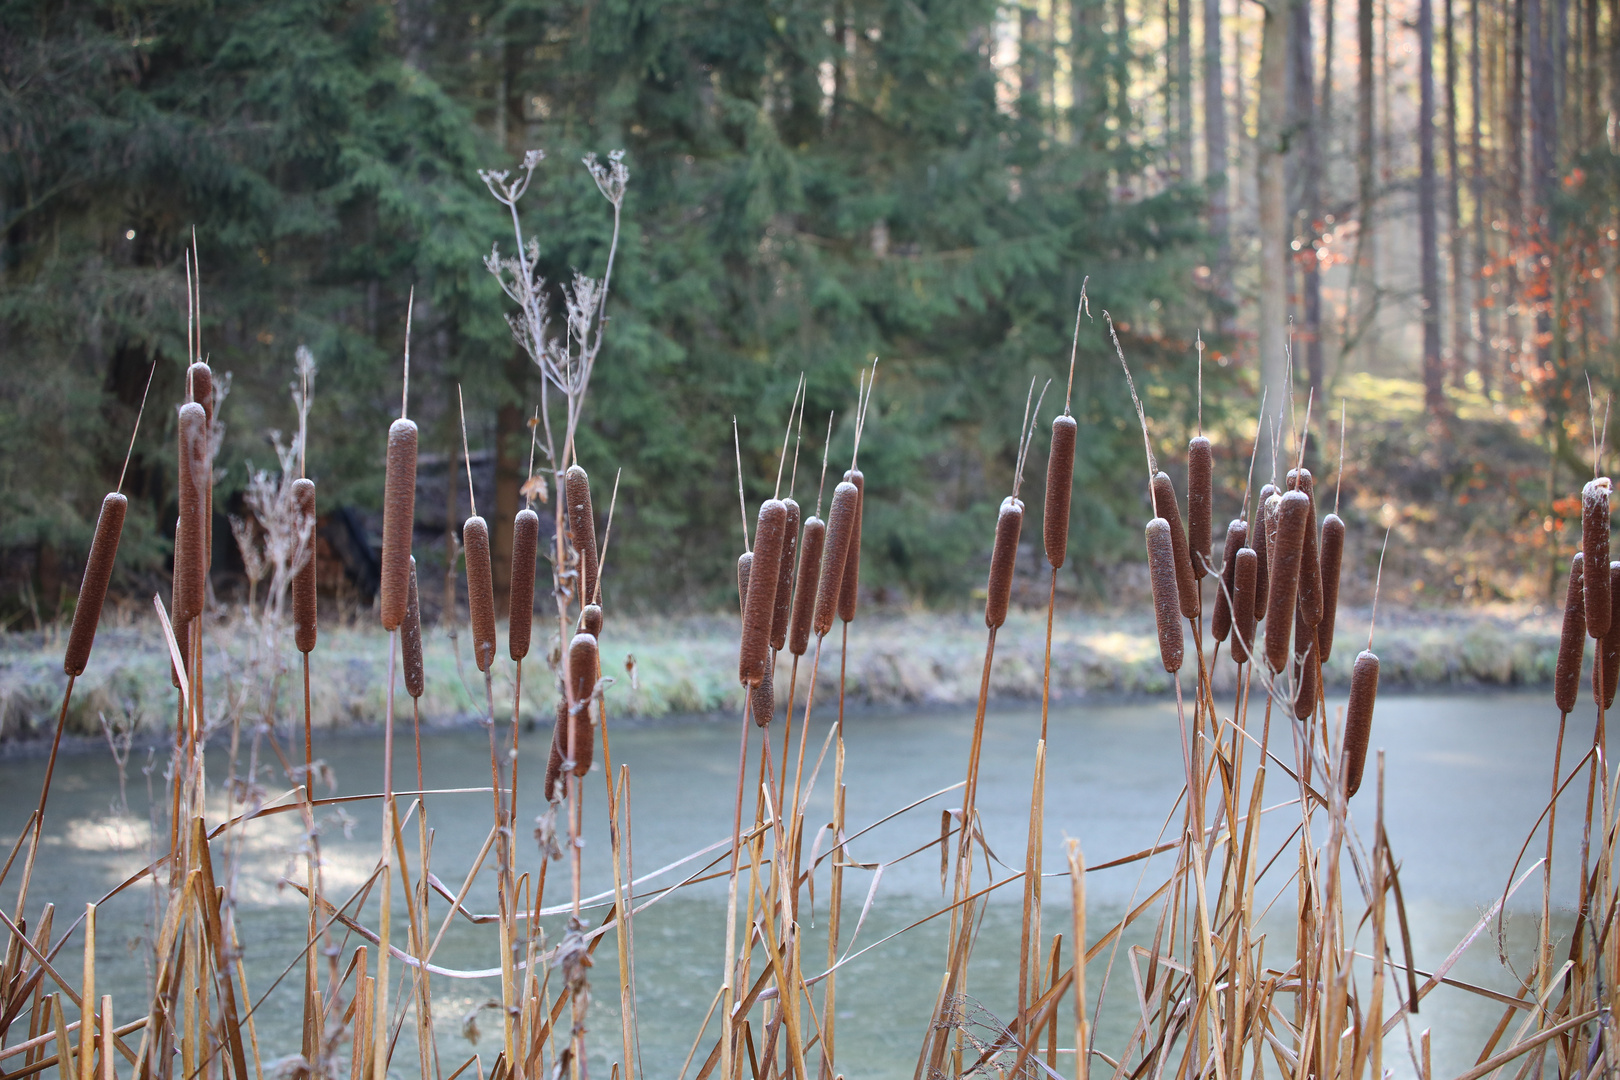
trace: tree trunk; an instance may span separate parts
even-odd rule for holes
[[[1548,32],[1546,11],[1541,0],[1527,0],[1525,12],[1530,68],[1531,151],[1528,219],[1530,236],[1542,247],[1552,240],[1548,212],[1555,178],[1556,112],[1553,49],[1556,36]],[[1551,313],[1544,299],[1536,308],[1534,349],[1540,362],[1545,363],[1550,359]],[[1551,298],[1551,270],[1538,260],[1533,272],[1542,285],[1541,296]]]
[[[1522,320],[1519,308],[1520,290],[1519,263],[1525,239],[1524,184],[1524,97],[1526,0],[1511,0],[1513,8],[1506,136],[1507,162],[1509,247],[1506,281],[1507,294],[1504,298],[1506,344],[1510,359],[1509,371],[1517,371],[1522,358]]]
[[[1231,277],[1231,247],[1229,223],[1229,192],[1227,126],[1224,91],[1220,0],[1203,0],[1204,112],[1207,184],[1209,195],[1209,227],[1216,247],[1212,277],[1215,295],[1221,302],[1222,329],[1230,332],[1234,305]]]
[[[1471,270],[1476,299],[1470,327],[1474,342],[1476,368],[1480,376],[1483,391],[1488,399],[1492,390],[1492,369],[1481,304],[1485,280],[1482,275],[1487,259],[1485,167],[1483,152],[1483,112],[1487,105],[1482,94],[1480,0],[1469,0],[1470,42],[1471,148],[1471,184],[1473,207],[1473,241],[1474,255]]]
[[[1357,194],[1358,234],[1352,271],[1355,282],[1354,313],[1362,322],[1356,333],[1345,335],[1345,348],[1358,337],[1368,334],[1370,327],[1365,324],[1374,316],[1377,300],[1377,285],[1374,273],[1376,262],[1375,183],[1374,0],[1357,0],[1358,67],[1357,72]]]
[[[1291,0],[1271,0],[1263,6],[1265,10],[1257,101],[1259,113],[1256,168],[1260,234],[1260,282],[1258,338],[1262,385],[1266,394],[1266,410],[1269,416],[1288,416],[1289,391],[1286,352],[1287,289],[1290,262],[1285,165],[1288,113],[1287,56]],[[1266,462],[1281,446],[1273,442],[1269,425],[1262,425],[1260,456]]]
[[[1294,0],[1290,22],[1290,147],[1297,147],[1295,158],[1296,184],[1293,228],[1300,271],[1300,336],[1308,382],[1319,402],[1324,392],[1320,307],[1320,278],[1316,256],[1319,241],[1320,175],[1319,131],[1315,122],[1314,51],[1309,0]]]
[[[1191,9],[1196,0],[1177,0],[1177,23],[1176,44],[1177,66],[1177,114],[1178,144],[1180,150],[1181,174],[1183,181],[1191,181],[1194,176],[1192,71],[1191,42]]]
[[[1419,49],[1419,105],[1418,128],[1420,165],[1419,196],[1420,253],[1423,329],[1423,376],[1426,408],[1433,415],[1442,414],[1445,407],[1441,349],[1440,300],[1436,211],[1436,171],[1433,120],[1435,102],[1433,62],[1433,25],[1432,0],[1420,0],[1418,19]]]
[[[1461,387],[1468,367],[1468,307],[1465,299],[1464,232],[1461,220],[1459,149],[1457,126],[1457,64],[1454,13],[1454,0],[1443,0],[1446,94],[1446,131],[1448,182],[1448,207],[1450,279],[1450,301],[1452,329],[1452,352],[1450,370],[1453,385]]]

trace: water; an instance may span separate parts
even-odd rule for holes
[[[1546,692],[1449,697],[1385,695],[1379,702],[1373,745],[1387,749],[1386,824],[1400,866],[1418,968],[1432,971],[1501,894],[1530,825],[1548,797],[1557,718]],[[1062,708],[1054,711],[1047,757],[1046,872],[1063,872],[1064,840],[1080,839],[1089,866],[1155,845],[1183,783],[1180,728],[1170,702]],[[638,876],[730,835],[737,763],[737,722],[711,719],[614,729],[614,766],[629,765],[634,856]],[[64,759],[58,771],[29,906],[58,903],[57,929],[147,862],[146,784],[140,751],[127,767],[128,814],[116,811],[121,781],[106,753]],[[720,982],[724,881],[703,883],[659,901],[635,918],[640,1051],[647,1076],[676,1076]],[[909,1077],[944,966],[944,919],[937,919],[879,946],[841,969],[836,1042],[842,1067],[853,1077]],[[855,715],[847,726],[847,819],[853,831],[962,778],[973,718],[968,713]],[[250,989],[257,999],[300,950],[304,919],[303,897],[279,884],[282,873],[302,881],[296,814],[269,817],[246,828],[237,891]],[[900,858],[938,836],[941,810],[960,805],[959,790],[868,831],[850,845],[850,858],[882,867],[880,886],[853,946],[860,950],[936,910],[943,903],[937,850]],[[994,709],[987,727],[979,803],[996,857],[1017,868],[1023,861],[1038,710],[1023,707]],[[137,884],[99,909],[98,986],[119,1001],[118,1018],[143,1010],[151,888]],[[992,893],[969,990],[992,1014],[1012,1014],[1022,885]],[[1447,986],[1426,999],[1417,1023],[1432,1028],[1437,1075],[1456,1074],[1470,1065],[1502,1011],[1488,1002]],[[500,995],[495,980],[435,980],[436,1040],[446,1074],[475,1052],[486,1069],[499,1049],[499,1012],[480,1014],[481,1038],[469,1042],[462,1021],[481,1004]],[[428,800],[435,873],[456,891],[488,833],[488,793],[438,794]],[[323,815],[327,894],[347,897],[375,866],[380,813],[372,802],[351,803]],[[425,782],[429,788],[476,787],[490,783],[488,737],[477,730],[424,735]],[[373,737],[335,736],[319,740],[317,752],[333,768],[341,794],[381,789],[381,743]],[[593,1068],[620,1056],[615,944],[610,936],[596,953],[592,1018]],[[1153,886],[1141,887],[1143,863],[1088,873],[1088,917],[1093,940]],[[297,1050],[299,973],[268,994],[253,1018],[266,1061]],[[544,808],[539,797],[545,730],[523,734],[519,810],[520,869],[538,869],[530,825]],[[42,760],[0,762],[0,821],[8,848],[37,797]],[[586,895],[612,887],[606,865],[605,795],[599,768],[588,780],[584,891]],[[452,923],[434,963],[457,969],[491,969],[500,963],[493,931]],[[1097,1044],[1106,1051],[1124,1044],[1135,1010],[1127,955],[1119,954]],[[1467,951],[1451,976],[1512,993],[1515,977],[1496,958],[1494,930]],[[1539,878],[1527,883],[1510,905],[1510,954],[1521,973],[1539,904]],[[1555,865],[1560,924],[1568,932],[1580,833],[1564,830]],[[1294,889],[1273,872],[1284,893],[1263,927],[1272,934],[1267,964],[1287,964]],[[876,873],[872,869],[846,872],[843,947],[846,949]],[[817,881],[813,928],[802,947],[805,966],[825,960],[826,873]],[[1068,883],[1065,876],[1049,876],[1045,920],[1069,937]],[[807,832],[831,821],[831,754],[808,804]],[[1260,849],[1270,855],[1285,842],[1299,811],[1286,805],[1267,816]],[[466,902],[474,912],[494,909],[493,875],[481,873]],[[1376,761],[1353,807],[1364,833],[1371,825]],[[415,762],[408,737],[396,748],[396,786],[414,783]],[[393,1072],[415,1076],[411,1024],[406,1024]],[[546,903],[567,899],[566,863],[552,863]],[[1274,770],[1264,802],[1286,804],[1297,788]],[[1385,1063],[1410,1075],[1403,1039],[1392,1038]],[[1566,769],[1590,734],[1571,721]],[[702,864],[696,862],[641,886],[639,894],[670,883]],[[260,780],[272,794],[281,790],[278,769],[261,765]],[[812,725],[807,776],[828,729]],[[1146,868],[1153,885],[1169,872],[1168,854]],[[1582,814],[1573,792],[1560,805],[1572,825]],[[76,938],[61,965],[76,973],[80,944]],[[712,1020],[696,1062],[702,1062],[717,1029]],[[210,807],[211,821],[223,814],[222,798]],[[554,940],[561,918],[543,922]],[[1089,969],[1095,995],[1103,970]]]

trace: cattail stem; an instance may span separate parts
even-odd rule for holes
[[[43,820],[65,723],[69,704],[77,675],[69,675],[64,692],[50,752],[48,756],[39,804],[30,824],[32,831],[30,838],[28,855],[25,861],[16,910],[18,919],[24,918],[26,908],[26,898],[43,829]]]

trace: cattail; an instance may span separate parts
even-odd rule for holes
[[[826,535],[826,524],[818,517],[812,516],[804,523],[799,552],[799,564],[797,576],[797,590],[794,596],[789,639],[789,651],[796,656],[802,656],[807,651]]]
[[[179,524],[176,535],[175,622],[186,623],[203,614],[207,561],[206,540],[206,517],[208,485],[208,442],[206,418],[201,406],[193,402],[182,406],[179,412]]]
[[[420,698],[424,692],[425,685],[420,610],[415,559],[410,561],[410,572],[406,613],[400,627],[402,659],[405,686],[412,699]]]
[[[582,609],[580,623],[580,632],[586,633],[598,638],[600,637],[603,620],[602,608],[595,604],[588,604]]]
[[[823,560],[813,619],[813,629],[818,636],[825,636],[830,630],[837,609],[849,547],[853,519],[858,508],[860,493],[853,483],[846,481],[837,485],[830,505]]]
[[[415,422],[402,418],[391,423],[388,436],[381,571],[380,608],[381,624],[385,631],[392,631],[400,625],[406,610],[414,517],[418,434]]]
[[[1009,495],[1002,502],[999,510],[988,580],[985,619],[988,628],[997,629],[1003,625],[1008,613],[1012,583],[1024,509],[1023,501]]]
[[[1612,598],[1606,569],[1609,564],[1611,480],[1605,476],[1586,483],[1582,492],[1582,551],[1584,558],[1584,596],[1587,634],[1596,640],[1604,637],[1610,627]]]
[[[1151,488],[1155,514],[1165,519],[1173,530],[1171,538],[1177,587],[1181,614],[1188,619],[1197,618],[1201,611],[1201,598],[1197,580],[1193,573],[1188,544],[1173,486],[1168,476],[1161,471],[1154,476]]]
[[[514,520],[512,564],[510,580],[509,629],[508,635],[510,656],[515,661],[525,658],[530,648],[532,630],[535,578],[539,528],[539,518],[532,509],[526,508],[518,512]]]
[[[796,548],[800,524],[801,510],[795,500],[790,498],[782,500],[786,510],[786,518],[770,634],[771,650],[780,651],[785,646],[792,608]]]
[[[1319,552],[1322,587],[1322,612],[1317,628],[1317,639],[1321,662],[1325,665],[1331,656],[1336,620],[1345,537],[1345,523],[1337,514],[1331,512],[1322,520]]]
[[[762,503],[758,513],[754,541],[754,560],[761,572],[750,576],[743,612],[739,657],[739,681],[753,687],[764,678],[769,665],[770,634],[775,608],[775,599],[783,550],[787,512],[783,502],[773,498]]]
[[[214,403],[214,390],[211,367],[201,360],[193,362],[188,368],[187,376],[191,401],[200,405],[204,410],[206,420],[210,425],[213,421]]]
[[[1256,606],[1258,569],[1259,563],[1257,551],[1250,547],[1243,547],[1237,553],[1233,581],[1233,610],[1232,614],[1233,658],[1239,665],[1251,659],[1256,625]]]
[[[543,786],[544,796],[548,802],[558,801],[565,796],[560,782],[564,758],[562,743],[568,728],[567,721],[567,700],[560,700],[557,705],[556,716]]]
[[[77,677],[86,669],[111,576],[128,504],[127,498],[120,493],[114,492],[104,496],[76,605],[64,663],[64,674]]]
[[[739,596],[739,610],[740,616],[746,611],[746,605],[747,591],[751,575],[753,556],[752,552],[746,552],[739,556],[737,566],[737,580]]]
[[[491,559],[487,524],[481,516],[474,515],[465,520],[463,531],[463,541],[469,610],[476,664],[479,671],[489,671],[497,646]]]
[[[1572,558],[1567,585],[1559,650],[1555,673],[1555,701],[1561,713],[1567,714],[1573,711],[1576,705],[1586,637],[1583,578],[1583,554],[1577,551]]]
[[[1212,633],[1216,641],[1224,641],[1229,634],[1232,624],[1232,612],[1231,601],[1234,596],[1234,579],[1237,554],[1247,540],[1247,522],[1241,519],[1233,519],[1228,526],[1223,553],[1223,564],[1212,619]]]
[[[598,570],[598,556],[594,518],[588,474],[576,463],[568,469],[565,476],[566,507],[571,541],[579,557],[579,580],[581,588],[580,596],[582,603],[596,600]]]
[[[1049,564],[1054,570],[1062,567],[1066,558],[1077,435],[1077,422],[1072,415],[1061,414],[1053,419],[1043,516],[1043,538],[1045,551]]]
[[[1596,650],[1593,669],[1594,696],[1600,708],[1606,710],[1612,707],[1620,679],[1620,620],[1611,620],[1610,630],[1602,639]],[[1620,562],[1611,562],[1610,574],[1611,592],[1620,588]],[[1600,682],[1599,669],[1602,673]]]
[[[1257,569],[1255,599],[1255,617],[1258,622],[1264,619],[1269,597],[1269,550],[1273,524],[1273,508],[1270,503],[1271,496],[1280,494],[1276,487],[1268,483],[1262,487],[1259,493],[1255,535],[1249,544],[1257,553]]]
[[[306,478],[300,478],[293,483],[292,492],[299,534],[306,546],[303,561],[293,577],[291,592],[295,630],[295,643],[299,651],[307,654],[313,650],[317,641],[317,609],[315,531],[316,511],[316,490],[314,482]]]
[[[1315,710],[1318,695],[1317,676],[1318,659],[1312,647],[1315,629],[1302,623],[1303,616],[1296,605],[1295,630],[1295,642],[1296,648],[1303,644],[1307,648],[1295,655],[1296,675],[1296,695],[1294,703],[1294,716],[1300,720],[1307,720]]]
[[[1370,735],[1370,731],[1379,678],[1379,659],[1371,650],[1365,650],[1358,654],[1353,668],[1352,681],[1346,713],[1345,743],[1343,754],[1343,766],[1346,798],[1354,796],[1360,787]]]
[[[750,707],[756,726],[767,728],[774,716],[774,692],[772,675],[769,668],[764,677],[756,684],[748,688]]]
[[[566,755],[571,749],[575,776],[584,776],[590,769],[593,751],[593,731],[590,719],[590,705],[594,692],[599,658],[597,640],[593,635],[578,632],[569,644],[568,671],[574,703],[568,741],[562,746]]]
[[[1208,573],[1212,539],[1212,451],[1210,440],[1199,434],[1189,441],[1188,452],[1188,541],[1194,578],[1200,580]]]
[[[1289,631],[1295,610],[1309,504],[1309,497],[1296,489],[1282,495],[1275,513],[1276,518],[1274,551],[1270,567],[1272,578],[1267,613],[1266,658],[1274,672],[1281,672],[1288,658]]]
[[[171,659],[171,681],[173,686],[178,689],[185,674],[189,672],[190,654],[189,646],[190,630],[190,623],[177,624],[170,622],[174,631],[177,648],[181,658],[183,667],[177,670]]]
[[[1184,658],[1184,643],[1177,594],[1178,589],[1175,571],[1175,557],[1172,537],[1176,531],[1164,517],[1155,517],[1148,524],[1145,530],[1154,605],[1162,662],[1167,672],[1173,674],[1179,671]]]
[[[850,469],[844,475],[844,481],[854,485],[857,492],[839,598],[839,618],[846,623],[852,621],[856,614],[859,585],[860,550],[864,504],[864,474],[858,469]]]
[[[1291,489],[1301,491],[1310,499],[1303,545],[1297,601],[1306,625],[1314,627],[1320,623],[1322,614],[1322,578],[1319,554],[1313,476],[1307,468],[1289,470],[1288,483]]]

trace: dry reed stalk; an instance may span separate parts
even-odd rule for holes
[[[1607,568],[1610,562],[1610,500],[1612,488],[1609,478],[1600,476],[1584,485],[1582,492],[1582,550],[1585,570],[1584,593],[1587,634],[1595,639],[1601,639],[1609,629],[1612,604]]]
[[[579,624],[579,631],[600,638],[603,622],[603,610],[598,604],[587,604],[582,609]]]
[[[114,565],[122,527],[127,512],[128,500],[122,493],[115,492],[105,495],[100,510],[77,601],[64,659],[64,674],[77,677],[85,671],[90,656]]]
[[[1245,664],[1252,656],[1256,626],[1256,609],[1259,556],[1254,548],[1244,546],[1237,551],[1233,573],[1232,652],[1234,661],[1239,664]]]
[[[1167,673],[1174,674],[1179,671],[1184,659],[1184,641],[1177,595],[1176,564],[1172,540],[1174,529],[1164,517],[1155,517],[1146,526],[1145,533],[1158,638],[1162,662]]]
[[[187,624],[202,614],[206,588],[206,515],[208,484],[208,439],[206,415],[201,405],[191,401],[179,409],[179,478],[177,491],[179,504],[179,522],[175,545],[174,618],[176,623]]]
[[[1379,658],[1368,648],[1357,655],[1353,670],[1350,693],[1346,710],[1345,742],[1343,754],[1344,786],[1346,799],[1355,795],[1361,784],[1379,680]]]
[[[395,631],[404,618],[407,601],[414,514],[418,433],[415,422],[402,417],[391,424],[388,432],[380,584],[380,603],[381,625],[385,631]]]
[[[841,620],[847,623],[854,619],[857,609],[859,586],[860,548],[864,500],[864,474],[857,468],[852,468],[843,475],[843,482],[852,484],[856,490],[856,494],[838,603],[838,613]],[[864,424],[864,407],[857,425]]]
[[[304,557],[294,574],[291,589],[296,646],[300,652],[307,654],[313,650],[317,641],[317,608],[315,536],[316,508],[316,488],[314,482],[306,478],[301,478],[293,482],[292,493],[299,536],[307,537]]]
[[[1577,551],[1572,558],[1567,583],[1560,641],[1555,674],[1555,703],[1562,714],[1569,714],[1576,706],[1586,638],[1584,587],[1583,553]]]
[[[1309,500],[1297,591],[1297,608],[1306,626],[1314,627],[1320,624],[1323,612],[1323,590],[1316,508],[1314,497],[1314,481],[1310,470],[1300,467],[1289,471],[1287,481],[1289,488],[1304,493]]]
[[[1014,496],[1007,496],[1002,502],[999,510],[988,578],[985,620],[987,627],[995,629],[1003,625],[1008,614],[1013,576],[1024,511],[1024,503]]]
[[[830,630],[837,611],[853,529],[853,519],[858,508],[860,492],[852,482],[844,481],[836,486],[829,510],[821,571],[819,579],[812,625],[817,636],[824,637]]]
[[[1232,600],[1235,596],[1235,571],[1238,552],[1247,542],[1247,522],[1242,519],[1234,519],[1228,524],[1223,551],[1223,560],[1211,623],[1211,632],[1214,639],[1219,642],[1225,641],[1232,627]]]
[[[739,682],[750,687],[759,685],[769,667],[770,636],[776,605],[776,594],[784,551],[787,511],[784,502],[775,498],[763,501],[758,512],[754,538],[753,563],[757,564],[760,573],[750,573],[744,601],[739,653]]]
[[[800,531],[801,509],[798,503],[791,497],[781,500],[786,510],[786,517],[770,634],[771,649],[778,652],[785,647],[792,612],[796,548]]]
[[[1155,516],[1164,519],[1170,528],[1175,580],[1181,615],[1189,619],[1197,618],[1201,610],[1201,599],[1197,579],[1193,573],[1187,538],[1173,485],[1168,475],[1161,471],[1154,475],[1151,487],[1151,500]]]
[[[1065,412],[1053,418],[1043,515],[1043,545],[1048,562],[1052,569],[1061,569],[1066,559],[1066,546],[1069,532],[1077,430],[1077,421]]]
[[[579,557],[579,582],[581,603],[594,602],[597,598],[598,570],[599,565],[594,516],[588,474],[577,463],[569,467],[564,478],[569,537]]]
[[[522,661],[529,652],[532,633],[536,565],[539,531],[539,518],[532,509],[524,508],[518,512],[514,520],[512,564],[510,579],[509,628],[508,635],[510,656],[515,661]]]
[[[1317,639],[1321,662],[1324,666],[1331,657],[1335,630],[1346,532],[1345,523],[1336,513],[1331,512],[1322,520],[1320,540],[1320,572],[1322,583],[1322,613],[1317,628]]]
[[[571,701],[568,739],[564,748],[575,776],[584,776],[589,772],[593,754],[593,732],[590,715],[590,709],[595,687],[599,662],[598,642],[593,635],[578,632],[570,643],[568,654],[568,675]]]
[[[1275,504],[1271,501],[1274,496],[1280,495],[1279,489],[1268,483],[1260,489],[1257,504],[1255,536],[1250,538],[1250,546],[1254,548],[1258,557],[1255,598],[1255,616],[1257,621],[1263,621],[1268,610],[1270,586],[1269,561],[1270,549],[1275,528]]]
[[[808,647],[826,537],[826,524],[818,517],[813,515],[804,522],[798,555],[798,566],[788,642],[790,653],[796,658],[803,656]]]
[[[419,699],[425,691],[425,677],[420,610],[415,560],[410,558],[406,613],[400,627],[402,664],[405,686],[412,699]]]
[[[1275,512],[1275,542],[1270,564],[1271,577],[1267,613],[1266,658],[1273,672],[1282,672],[1288,658],[1289,634],[1295,609],[1310,500],[1303,492],[1294,489],[1281,496]]]
[[[1211,442],[1201,434],[1193,437],[1188,444],[1188,538],[1193,574],[1199,581],[1210,572],[1212,533],[1213,467]]]
[[[470,623],[473,641],[476,665],[479,671],[489,673],[497,648],[491,559],[487,524],[481,516],[474,515],[465,520],[462,533],[462,544],[464,549]]]

